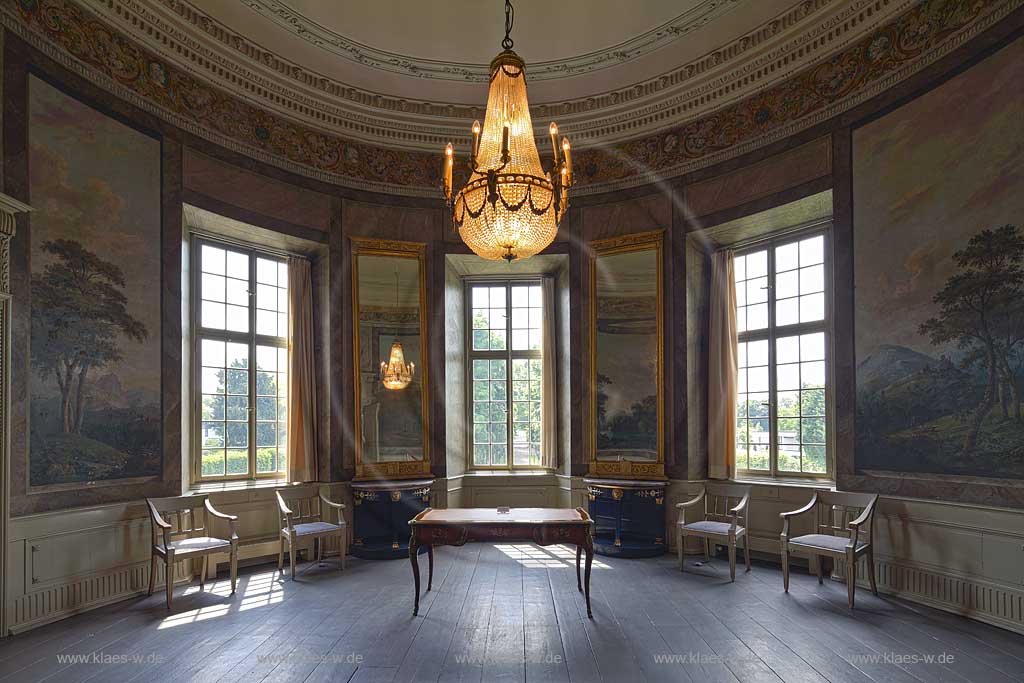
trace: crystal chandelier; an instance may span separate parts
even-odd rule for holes
[[[412,362],[406,363],[403,347],[397,336],[393,341],[390,351],[389,360],[380,364],[380,376],[383,386],[390,390],[400,390],[405,388],[412,382],[416,365]],[[395,291],[396,311],[399,307],[399,276],[396,268],[395,277]]]
[[[553,156],[551,170],[544,172],[534,138],[526,90],[524,62],[513,50],[510,35],[515,13],[510,2],[506,0],[504,50],[493,59],[490,65],[490,82],[486,113],[483,126],[477,120],[472,123],[473,143],[469,164],[470,176],[464,187],[453,195],[454,150],[450,141],[445,150],[443,173],[445,197],[452,214],[453,223],[465,243],[478,255],[487,259],[510,261],[534,255],[552,243],[568,205],[568,191],[573,182],[569,140],[563,137],[559,145],[557,125],[552,121],[549,128]]]

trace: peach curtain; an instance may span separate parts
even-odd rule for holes
[[[556,385],[558,380],[556,371],[555,292],[554,277],[545,275],[542,280],[542,303],[543,307],[542,328],[542,386],[541,409],[542,434],[541,453],[541,467],[552,469],[557,468],[557,422]]]
[[[712,255],[709,312],[708,394],[708,469],[710,478],[727,479],[734,477],[736,468],[736,416],[738,361],[738,344],[736,314],[736,293],[734,275],[734,253],[729,250],[722,250]]]
[[[299,257],[290,257],[288,261],[289,287],[289,344],[287,442],[288,480],[292,482],[307,482],[317,480],[316,446],[316,370],[314,354],[311,265],[307,259]]]

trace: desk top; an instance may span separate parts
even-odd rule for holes
[[[451,525],[476,524],[591,524],[591,517],[581,508],[573,509],[567,508],[459,508],[437,509],[427,508],[411,520],[409,524],[432,524]]]

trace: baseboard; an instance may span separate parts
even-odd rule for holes
[[[12,635],[24,632],[40,626],[117,602],[147,594],[149,582],[149,561],[121,567],[107,572],[60,583],[10,599],[9,605],[8,634]],[[176,583],[188,582],[193,578],[187,563],[176,563]],[[162,588],[164,581],[164,565],[158,562],[156,585]]]
[[[879,593],[888,595],[986,623],[1024,635],[1024,589],[989,582],[981,578],[954,575],[890,558],[875,557],[876,582]],[[869,589],[862,562],[858,570],[858,588]],[[834,578],[840,581],[845,574],[845,561],[837,561],[834,570]]]

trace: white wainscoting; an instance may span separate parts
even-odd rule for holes
[[[877,585],[880,592],[899,597],[1024,633],[1024,511],[902,498],[881,498],[876,512],[875,527],[875,557]],[[779,557],[780,512],[798,509],[810,500],[813,487],[756,483],[752,485],[750,517],[752,551]],[[702,482],[671,481],[668,494],[669,524],[675,524],[675,505],[699,492]],[[810,533],[809,517],[794,522],[793,534]],[[858,583],[867,586],[864,559],[858,569]],[[846,569],[840,561],[835,568],[835,578],[842,578]],[[669,533],[671,543],[675,543],[674,533]]]
[[[151,533],[149,518],[144,501],[66,510],[11,519],[8,538],[7,621],[9,633],[17,633],[113,602],[145,594],[148,588]],[[243,488],[208,493],[217,510],[239,516],[240,560],[263,558],[276,561],[278,524],[273,488]],[[179,562],[176,568],[176,581],[187,582],[194,576],[188,562]],[[349,504],[348,486],[335,485],[328,488],[333,499]],[[212,555],[210,574],[215,574],[217,565],[225,572],[228,555]],[[227,535],[227,524],[218,520],[212,527],[214,535]],[[158,564],[157,586],[163,582],[163,564]],[[345,512],[350,520],[350,505]]]
[[[907,499],[883,498],[876,514],[876,568],[879,591],[1024,633],[1024,511]],[[71,510],[12,519],[9,530],[8,623],[10,632],[19,632],[102,605],[143,594],[147,588],[150,530],[144,504],[132,503]],[[556,506],[587,507],[587,490],[580,477],[542,473],[538,474],[473,474],[435,480],[434,507]],[[211,497],[218,509],[240,516],[241,558],[276,561],[277,518],[272,489],[262,488],[212,492]],[[751,549],[763,556],[778,557],[779,513],[798,508],[811,499],[810,487],[754,483],[751,504]],[[670,546],[675,547],[676,504],[698,493],[703,482],[671,480],[668,487],[666,510]],[[340,484],[329,487],[333,498],[350,504],[348,485]],[[179,563],[179,581],[191,580],[191,568]],[[811,531],[797,524],[795,533]],[[226,556],[218,559],[224,572]],[[841,562],[835,570],[842,576]]]

